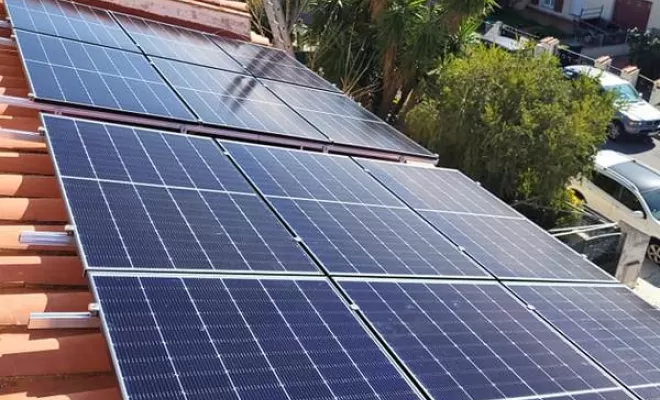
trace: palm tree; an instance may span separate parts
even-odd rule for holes
[[[304,35],[305,43],[316,49],[310,60],[310,65],[384,119],[394,121],[398,113],[409,108],[404,105],[417,98],[413,94],[429,71],[436,67],[440,59],[458,50],[475,27],[474,20],[484,16],[495,0],[311,0],[308,5],[313,18]]]

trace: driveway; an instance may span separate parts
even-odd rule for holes
[[[603,148],[614,150],[626,154],[655,169],[660,171],[660,143],[657,139],[637,140],[622,138],[615,143],[610,141]],[[634,290],[637,294],[648,302],[660,308],[660,266],[656,265],[648,260],[646,260],[643,266],[637,286]]]

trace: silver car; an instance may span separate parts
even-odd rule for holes
[[[616,75],[591,66],[576,65],[564,67],[564,75],[571,78],[581,75],[585,75],[597,79],[603,90],[615,93],[617,111],[615,117],[608,127],[608,137],[615,141],[621,134],[651,136],[660,133],[660,111],[644,100],[634,87],[627,81]]]
[[[656,263],[660,265],[660,172],[653,169],[623,154],[610,150],[601,150],[596,154],[593,176],[589,179],[584,178],[576,179],[571,183],[570,187],[578,197],[584,200],[589,207],[612,221],[624,221],[650,236],[651,240],[647,252],[647,257]]]

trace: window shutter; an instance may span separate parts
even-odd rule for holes
[[[561,13],[563,8],[564,0],[555,0],[554,9],[554,11]]]

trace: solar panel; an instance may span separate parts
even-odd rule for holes
[[[309,273],[320,273],[291,235],[257,195],[211,139],[163,133],[155,131],[44,115],[44,125],[71,214],[88,268],[111,268],[243,271],[271,271]]]
[[[407,281],[353,281],[339,279],[340,285],[359,308],[371,325],[434,399],[473,400],[516,398],[527,396],[559,395],[577,391],[618,387],[615,383],[508,293],[499,284],[447,283],[427,283]]]
[[[13,27],[40,33],[106,46],[138,52],[139,50],[107,11],[77,3],[57,0],[7,0],[3,2],[7,10]]]
[[[222,141],[221,143],[264,195],[274,197],[324,200],[368,204],[398,206],[404,205],[366,173],[348,157],[315,153]]]
[[[258,78],[264,78],[287,82],[297,85],[332,91],[338,91],[335,87],[299,62],[294,58],[282,51],[278,49],[233,40],[216,36],[213,39],[215,43],[228,53],[235,59],[239,61],[244,68]]]
[[[430,210],[523,218],[521,215],[458,170],[424,167],[417,167],[408,165],[362,159],[358,159],[359,164],[365,167],[369,172],[410,206],[418,210]]]
[[[246,400],[269,399],[307,400],[311,399],[392,400],[421,399],[325,280],[220,279],[100,276],[93,275],[91,279],[101,307],[101,314],[116,363],[125,399],[239,399]]]
[[[240,65],[215,44],[203,33],[186,29],[176,26],[156,22],[129,15],[114,13],[118,21],[146,54],[217,68],[240,72],[244,72]]]
[[[407,208],[393,208],[311,201],[297,201],[277,198],[271,200],[276,209],[310,248],[331,274],[354,274],[382,276],[394,275],[405,276],[441,276],[484,277],[488,275],[479,267],[473,263],[424,221]]]
[[[657,399],[660,392],[660,310],[649,304],[625,287],[618,285],[545,285],[518,284],[510,286],[514,292],[571,340],[629,387],[633,387],[635,392],[644,399]]]
[[[23,31],[14,30],[30,83],[32,92],[36,99],[69,103],[189,121],[196,119],[142,55],[101,46],[92,45]]]
[[[225,71],[158,58],[151,58],[156,66],[203,122],[216,125],[281,135],[303,137],[326,142],[326,138],[273,95],[254,78]]]
[[[359,104],[342,94],[301,87],[273,81],[264,82],[268,88],[293,109],[300,114],[320,131],[336,143],[342,143],[370,148],[375,148],[409,154],[432,156],[431,152],[416,143],[360,106]]]
[[[476,215],[445,213],[424,211],[420,214],[455,243],[461,247],[487,269],[498,278],[527,279],[599,280],[613,281],[612,277],[567,246],[557,240],[530,221],[522,219],[499,218]]]

